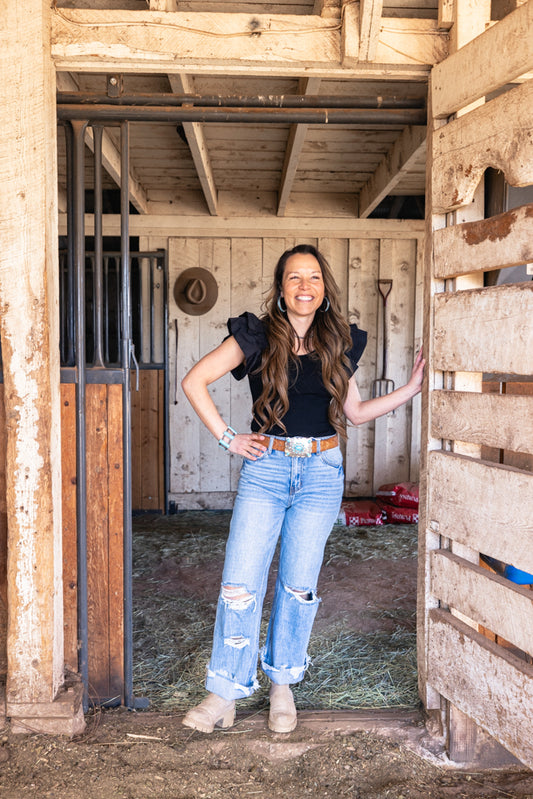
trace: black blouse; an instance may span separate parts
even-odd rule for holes
[[[289,367],[289,409],[283,419],[287,430],[286,434],[279,426],[274,426],[267,432],[273,435],[288,436],[322,437],[332,435],[335,431],[328,419],[328,412],[331,396],[323,385],[321,362],[310,353],[298,357],[298,366],[292,362]],[[253,402],[255,402],[262,392],[262,379],[257,370],[260,366],[262,353],[267,344],[266,332],[262,321],[254,314],[246,312],[240,316],[228,319],[228,332],[234,336],[245,356],[245,361],[231,372],[238,381],[248,375]],[[358,362],[365,348],[368,334],[352,323],[350,330],[352,341],[352,347],[347,353],[354,373],[358,367]],[[254,417],[251,427],[252,431],[258,432],[260,425]]]

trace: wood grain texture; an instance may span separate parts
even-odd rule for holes
[[[432,552],[431,563],[431,591],[440,601],[464,614],[473,621],[507,640],[526,653],[533,654],[533,593],[530,589],[514,584],[502,577],[465,560],[450,552],[440,550]]]
[[[461,441],[518,452],[533,453],[533,396],[522,396],[516,395],[437,390],[432,393],[432,435],[438,438]]]
[[[434,297],[435,321],[434,368],[445,371],[490,372],[526,375],[533,373],[533,282],[439,294]]]
[[[429,616],[429,678],[436,689],[468,716],[493,735],[513,754],[527,766],[533,767],[533,667],[502,648],[445,611],[431,610]]]
[[[74,672],[78,672],[78,640],[77,549],[77,527],[76,494],[77,469],[76,460],[76,384],[62,384],[61,388],[62,488],[62,538],[63,560],[63,604],[65,664]]]
[[[533,474],[512,468],[442,451],[431,451],[428,458],[429,476],[428,494],[430,514],[428,525],[430,529],[459,543],[521,569],[533,573],[533,529],[531,525],[533,514]]]

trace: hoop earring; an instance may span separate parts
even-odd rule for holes
[[[277,306],[279,310],[282,314],[285,314],[287,311],[286,305],[285,303],[285,307],[282,307],[282,302],[281,304],[282,299],[283,299],[281,295],[279,295],[277,301]]]
[[[321,312],[325,313],[329,310],[330,306],[330,302],[328,297],[325,297],[323,302],[319,309]],[[325,301],[326,304],[326,307],[322,307]]]

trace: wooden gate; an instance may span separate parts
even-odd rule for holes
[[[419,598],[419,668],[421,693],[427,708],[443,712],[451,758],[469,760],[467,737],[478,725],[528,766],[533,767],[533,590],[509,579],[509,566],[533,574],[533,476],[525,459],[521,469],[483,459],[488,447],[527,455],[533,453],[533,396],[483,392],[483,379],[504,383],[518,375],[522,383],[533,380],[533,281],[491,287],[484,274],[533,261],[533,203],[484,219],[483,175],[488,166],[501,171],[511,186],[533,185],[533,80],[526,73],[533,69],[533,2],[526,3],[436,67],[430,80],[430,114],[428,134],[428,226],[426,246],[426,349],[429,361],[428,378],[423,400],[423,430],[427,438],[421,518]]]

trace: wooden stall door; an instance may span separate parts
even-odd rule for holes
[[[426,246],[426,342],[429,364],[423,407],[423,429],[427,439],[420,531],[419,627],[419,668],[421,693],[427,709],[445,709],[449,747],[461,716],[478,726],[500,744],[529,767],[533,767],[533,587],[508,580],[509,566],[533,575],[533,474],[524,465],[533,451],[533,395],[483,392],[483,381],[505,374],[527,383],[533,374],[533,281],[490,287],[482,276],[487,272],[533,261],[533,203],[485,220],[478,187],[488,166],[502,171],[511,186],[533,185],[533,81],[525,74],[533,69],[533,2],[528,2],[433,69],[430,84],[430,112],[428,136],[428,226]],[[515,453],[514,466],[482,459],[487,447]],[[482,567],[488,557],[499,566],[494,571]]]

